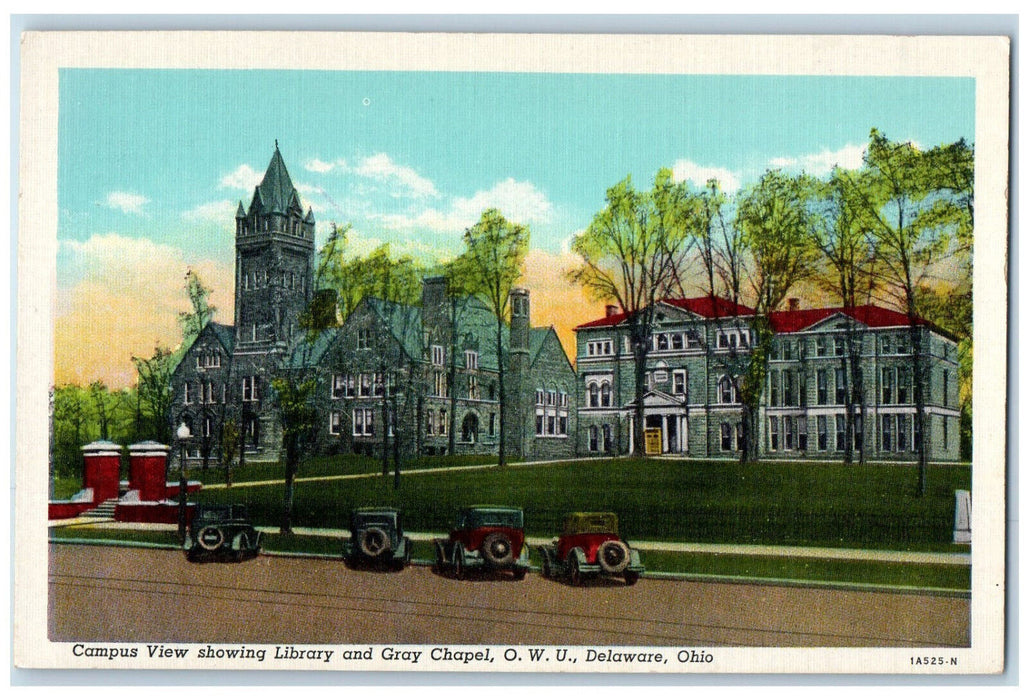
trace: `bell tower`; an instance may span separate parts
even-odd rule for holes
[[[281,352],[287,348],[291,339],[299,332],[299,318],[313,297],[313,272],[315,221],[311,208],[304,214],[298,194],[291,180],[276,141],[274,152],[261,182],[255,189],[248,209],[239,203],[236,214],[235,307],[236,350],[248,352]]]

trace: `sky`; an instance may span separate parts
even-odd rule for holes
[[[574,263],[568,244],[603,206],[605,190],[628,176],[645,190],[660,167],[671,167],[676,178],[700,185],[715,176],[729,193],[753,183],[770,167],[824,175],[835,165],[858,167],[871,129],[927,147],[974,137],[974,80],[965,78],[379,72],[63,69],[59,76],[58,229],[55,324],[55,382],[132,384],[132,355],[150,356],[156,343],[175,346],[179,339],[177,313],[185,309],[184,274],[194,268],[213,289],[218,321],[232,323],[234,213],[240,200],[246,208],[277,144],[304,205],[313,209],[321,241],[332,223],[352,225],[351,252],[364,253],[383,243],[427,261],[460,253],[462,233],[491,205],[531,230],[531,247],[523,283],[532,293],[532,324],[555,326],[568,347],[573,326],[601,315],[603,306],[567,283],[559,273]]]

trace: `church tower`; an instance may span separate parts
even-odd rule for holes
[[[297,321],[312,297],[315,223],[312,210],[303,211],[298,194],[290,178],[276,141],[275,149],[262,181],[255,189],[249,208],[245,210],[241,201],[236,212],[235,315],[236,351],[255,352],[283,352],[299,330]]]
[[[234,345],[229,390],[239,408],[239,425],[249,452],[256,452],[266,459],[277,456],[282,440],[281,426],[272,401],[270,382],[292,349],[291,341],[301,338],[300,318],[314,295],[314,248],[315,222],[312,210],[303,211],[298,194],[291,180],[276,141],[275,149],[262,181],[255,189],[248,209],[240,202],[236,213]]]

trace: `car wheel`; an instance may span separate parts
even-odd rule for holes
[[[446,562],[444,548],[440,542],[434,542],[434,550],[435,554],[433,568],[433,573],[440,574],[444,572]]]
[[[527,570],[520,567],[518,568],[514,568],[512,572],[514,580],[519,581],[524,580],[525,576],[526,578]]]
[[[483,541],[480,551],[486,562],[495,567],[500,567],[509,566],[514,560],[513,545],[511,539],[507,534],[500,532],[495,532],[486,536]]]
[[[578,561],[573,552],[568,557],[566,564],[571,585],[576,586],[580,586],[582,582],[582,578],[579,566]]]
[[[459,580],[464,579],[466,572],[464,562],[464,552],[462,547],[459,545],[454,549],[453,558],[453,569],[454,577]]]
[[[390,538],[387,532],[381,528],[377,527],[370,527],[362,532],[359,538],[359,548],[364,555],[370,558],[375,558],[387,552],[390,548]]]
[[[629,547],[624,543],[618,540],[609,540],[601,545],[597,553],[597,560],[602,570],[607,573],[612,574],[618,574],[625,570],[629,563],[630,557]]]
[[[236,553],[237,562],[241,562],[244,561],[246,555],[250,548],[249,541],[245,534],[240,537],[239,549]]]
[[[637,572],[632,572],[626,571],[624,575],[624,581],[627,586],[632,586],[636,584],[640,577],[640,574]]]

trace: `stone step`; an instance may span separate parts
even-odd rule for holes
[[[117,498],[111,498],[99,504],[93,508],[81,514],[81,517],[103,518],[108,519],[113,519],[115,514],[115,509],[118,502]]]

